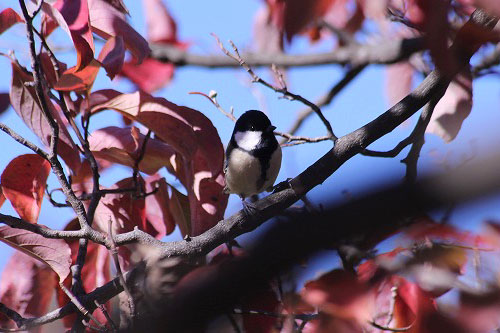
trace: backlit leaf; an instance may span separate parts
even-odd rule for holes
[[[42,109],[33,86],[26,85],[33,81],[32,75],[26,71],[16,63],[12,61],[12,80],[10,93],[9,95],[12,106],[16,112],[30,129],[38,136],[44,145],[49,146],[51,134],[50,126],[42,113]],[[65,126],[61,116],[53,106],[49,98],[46,96],[46,100],[51,114],[57,122],[59,126],[59,132],[58,153],[73,172],[77,172],[81,164],[80,156],[78,150]]]
[[[71,259],[71,251],[66,242],[60,239],[48,239],[38,234],[25,230],[12,228],[8,226],[0,227],[0,240],[10,246],[34,258],[47,264],[59,277],[60,282],[64,281],[70,273]]]
[[[84,93],[91,90],[98,73],[100,66],[99,62],[94,59],[93,58],[87,66],[80,70],[79,71],[77,67],[73,67],[65,71],[53,88],[59,91],[68,91],[66,92],[74,91],[80,93]]]
[[[110,37],[100,52],[98,59],[106,71],[108,76],[112,79],[121,71],[123,65],[125,53],[125,49],[122,36]]]
[[[67,32],[72,39],[77,53],[77,60],[76,69],[79,70],[88,65],[94,57],[94,45],[93,38],[89,23],[89,10],[87,0],[58,0],[50,4],[46,3],[42,5],[45,13],[50,16],[53,21],[57,22],[60,27]]]
[[[121,36],[126,46],[132,53],[136,59],[140,62],[150,53],[150,49],[146,40],[126,22],[125,14],[108,2],[104,0],[88,0],[90,21],[92,31],[103,38],[108,39],[113,36]]]
[[[46,181],[50,171],[50,163],[38,155],[34,154],[25,154],[17,157],[10,162],[1,175],[1,182],[3,193],[11,203],[13,207],[22,219],[32,223],[36,223],[38,219],[46,185]]]
[[[15,24],[20,22],[24,22],[24,20],[11,8],[7,8],[0,12],[0,34],[1,34]]]
[[[95,157],[101,159],[131,167],[134,167],[140,153],[145,138],[145,134],[139,134],[139,139],[136,143],[131,133],[132,128],[107,127],[92,132],[89,138],[89,142],[90,150],[93,151]],[[139,170],[148,174],[153,174],[161,168],[165,166],[170,166],[170,161],[175,153],[171,147],[162,141],[152,138],[147,141],[144,154],[139,166]]]
[[[471,111],[473,102],[472,79],[471,72],[468,70],[457,75],[448,87],[444,95],[438,103],[435,108],[427,128],[427,132],[440,136],[445,142],[449,143],[457,136],[464,120],[467,118]]]
[[[156,193],[146,196],[146,217],[148,224],[152,226],[154,233],[150,231],[147,233],[149,233],[160,239],[164,236],[173,232],[175,228],[176,222],[171,212],[170,203],[171,200],[169,196],[168,185],[165,179],[156,174],[145,179],[146,191],[149,193],[156,189]]]

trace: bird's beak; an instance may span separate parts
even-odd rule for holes
[[[272,125],[270,125],[266,130],[266,132],[271,133],[276,129],[276,127]]]

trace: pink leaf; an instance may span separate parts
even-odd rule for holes
[[[358,0],[358,4],[361,8],[363,10],[364,16],[369,18],[378,20],[382,20],[386,17],[388,2],[390,0]]]
[[[145,10],[148,40],[157,43],[166,43],[175,44],[177,41],[177,28],[176,23],[168,11],[163,1],[161,0],[144,0],[143,3]]]
[[[435,134],[439,136],[446,142],[451,142],[458,134],[463,122],[471,112],[473,100],[472,83],[472,77],[470,71],[468,70],[457,75],[453,81],[451,82],[444,95],[436,106],[433,113],[429,124],[427,128],[427,132]]]
[[[101,159],[131,167],[134,167],[144,141],[145,135],[139,133],[139,139],[136,143],[131,133],[131,128],[106,127],[95,131],[89,136],[89,146],[95,157]],[[162,141],[152,138],[147,141],[145,152],[139,166],[139,170],[148,174],[153,174],[163,167],[171,165],[171,159],[175,153],[171,147]]]
[[[50,170],[50,163],[36,154],[25,154],[17,157],[11,161],[1,175],[1,182],[4,195],[11,203],[14,208],[21,218],[31,223],[37,222],[43,198],[47,180]]]
[[[64,281],[70,273],[71,259],[71,251],[66,242],[60,239],[48,239],[38,234],[25,230],[12,228],[8,226],[0,227],[0,240],[10,246],[38,260],[47,264],[59,277],[60,282]]]
[[[51,269],[39,261],[16,250],[3,270],[0,282],[0,298],[3,304],[16,311],[25,318],[42,316],[48,312],[51,303],[54,290],[57,283],[56,276]],[[0,317],[0,325],[4,328],[16,328],[18,327],[3,314]]]
[[[278,27],[272,19],[270,8],[269,6],[265,6],[259,9],[254,19],[253,36],[255,43],[255,50],[259,52],[268,53],[279,53],[283,51],[283,30]]]
[[[112,79],[121,71],[123,64],[125,54],[125,50],[123,42],[123,38],[120,36],[109,38],[100,53],[98,59],[106,71],[108,76]]]
[[[24,20],[11,8],[7,8],[0,12],[0,34],[1,34],[15,24],[20,22],[24,22]]]
[[[413,77],[415,71],[413,67],[410,63],[405,61],[390,65],[387,67],[386,76],[386,92],[387,96],[390,106],[394,105],[411,92]]]
[[[50,145],[51,130],[49,125],[42,112],[35,90],[34,86],[27,86],[26,83],[33,82],[33,77],[16,63],[12,62],[13,73],[10,94],[10,100],[13,107],[16,112],[30,129],[37,135],[46,146]],[[44,97],[48,103],[49,110],[59,125],[59,132],[58,153],[75,174],[80,166],[81,162],[78,150],[71,137],[60,115],[55,109],[47,96]]]
[[[146,230],[145,201],[144,197],[135,198],[136,191],[129,191],[122,193],[108,194],[100,201],[95,213],[96,226],[103,232],[108,232],[108,227],[110,220],[112,223],[114,235],[115,234],[131,231],[136,227],[142,230]],[[132,178],[126,178],[113,185],[110,189],[130,189],[134,188],[134,183]],[[140,187],[144,189],[144,181],[140,176],[138,180]]]
[[[52,20],[57,22],[69,35],[72,39],[77,51],[77,61],[76,68],[79,70],[87,66],[94,57],[94,47],[93,38],[89,23],[89,10],[87,0],[58,0],[51,5],[44,3],[42,8],[46,14],[50,16]]]
[[[132,81],[141,90],[148,93],[151,93],[163,87],[170,82],[173,76],[175,67],[170,63],[164,63],[152,58],[146,58],[140,64],[134,59],[131,60],[125,63],[122,68],[121,75],[126,77]]]
[[[125,15],[119,10],[109,3],[104,0],[88,0],[89,6],[90,23],[93,31],[100,36],[106,39],[108,39],[113,36],[122,36],[126,46],[132,53],[139,63],[150,53],[150,49],[146,40],[126,22]]]

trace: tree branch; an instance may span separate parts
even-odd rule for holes
[[[422,37],[398,40],[390,39],[371,44],[345,46],[328,53],[303,55],[243,53],[241,56],[250,67],[271,67],[273,64],[279,67],[290,67],[313,66],[335,64],[349,65],[357,66],[369,64],[392,64],[407,58],[414,53],[424,50],[426,47]],[[172,63],[177,66],[197,66],[210,68],[231,67],[238,67],[238,65],[226,57],[213,55],[199,55],[190,53],[173,46],[162,44],[151,44],[150,47],[152,51],[151,56],[159,61]]]

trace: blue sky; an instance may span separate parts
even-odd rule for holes
[[[225,117],[204,98],[187,94],[192,91],[207,92],[214,90],[218,92],[218,101],[227,110],[233,105],[236,116],[249,109],[264,109],[280,131],[286,131],[297,114],[304,107],[298,102],[285,100],[265,87],[250,83],[250,78],[242,69],[207,69],[186,67],[177,69],[173,81],[166,88],[154,93],[177,104],[189,106],[206,114],[214,123],[224,143],[228,141],[234,124]],[[222,54],[209,33],[216,33],[224,42],[231,38],[242,51],[251,48],[253,18],[257,9],[264,3],[260,0],[230,0],[208,1],[184,0],[167,2],[168,7],[177,21],[180,40],[190,42],[192,52]],[[437,136],[427,135],[419,163],[419,171],[442,170],[439,160],[446,156],[457,162],[463,154],[484,155],[498,146],[499,137],[497,128],[500,121],[500,88],[497,76],[488,76],[474,81],[474,104],[472,112],[458,136],[451,144],[445,144]],[[375,118],[388,108],[385,95],[385,66],[369,66],[327,107],[323,109],[338,136],[347,134]],[[408,153],[406,149],[395,159],[385,159],[356,156],[343,166],[322,185],[310,192],[309,197],[315,204],[334,199],[346,200],[346,190],[351,197],[391,180],[403,179],[405,171],[404,165],[398,162]],[[313,68],[290,69],[286,74],[289,89],[313,101],[322,95],[343,76],[343,70],[338,64]],[[331,148],[329,142],[285,148],[283,154],[283,166],[277,181],[297,175]],[[486,218],[500,218],[499,198],[489,200],[458,208],[453,216],[453,222],[467,229],[474,229]],[[23,25],[17,25],[0,37],[0,53],[13,49],[23,64],[29,64]],[[56,228],[62,228],[73,216],[69,209],[52,208],[46,199],[38,222]],[[0,170],[15,156],[31,152],[0,132],[0,144],[2,151]],[[397,129],[370,147],[381,150],[390,149],[410,132],[415,122],[414,117],[410,123]],[[289,48],[290,52],[296,53],[328,51],[333,47],[332,41],[311,46],[305,38],[298,37]],[[40,142],[18,118],[14,111],[10,110],[0,116],[0,120],[34,142]],[[116,79],[111,83],[102,70],[93,89],[111,88],[126,92],[134,91],[134,87],[124,80]],[[132,25],[143,35],[145,30],[141,1],[124,1],[130,10]],[[112,112],[106,112],[97,116],[92,123],[92,129],[113,125],[121,125],[120,117]],[[299,134],[310,136],[325,135],[325,129],[318,119],[311,117]],[[0,92],[8,91],[10,82],[10,66],[7,59],[0,58],[0,72],[5,73],[0,81]],[[104,174],[103,185],[109,186],[122,178],[130,176],[130,171],[118,167],[113,173]],[[70,40],[61,32],[50,38],[51,45],[60,45],[67,49],[71,48]],[[12,249],[0,243],[0,268],[4,265]],[[226,216],[241,208],[240,199],[231,197]],[[75,63],[74,53],[62,51],[57,54],[71,66]],[[19,5],[16,0],[1,3],[0,9],[11,6],[17,10]],[[7,202],[1,209],[1,213],[16,214]],[[257,72],[265,78],[269,78],[269,70],[263,69]],[[49,188],[57,187],[52,175],[49,181]],[[176,232],[169,239],[178,238],[180,233]]]

